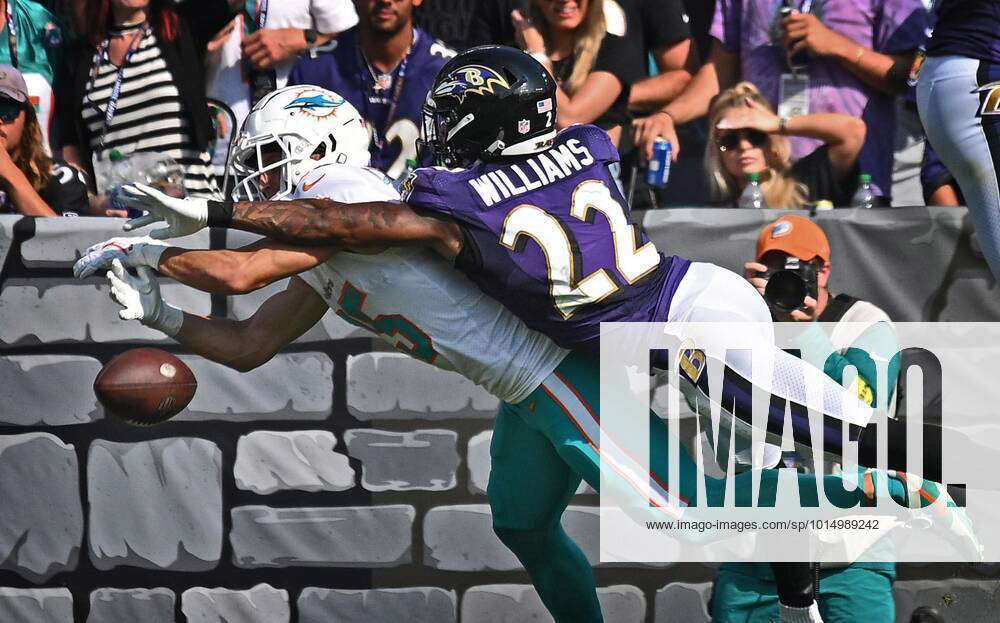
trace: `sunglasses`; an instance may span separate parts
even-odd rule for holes
[[[720,151],[724,152],[728,150],[736,149],[744,138],[750,143],[752,147],[760,147],[766,143],[769,137],[766,133],[753,129],[742,129],[733,131],[719,132],[716,138],[716,142]]]
[[[11,123],[17,118],[23,109],[23,104],[12,99],[4,98],[0,98],[0,120],[4,123]]]

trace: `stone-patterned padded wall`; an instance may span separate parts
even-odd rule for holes
[[[332,313],[268,364],[243,375],[193,355],[156,333],[118,319],[102,278],[73,281],[69,266],[89,244],[119,234],[120,221],[108,219],[28,219],[0,216],[0,623],[277,623],[376,622],[471,623],[550,621],[517,560],[493,537],[485,492],[495,399],[456,374],[442,372],[386,349]],[[997,320],[1000,304],[986,294],[992,283],[968,249],[962,211],[911,210],[824,217],[837,260],[834,282],[911,319]],[[199,392],[187,411],[160,427],[134,428],[105,417],[90,388],[102,364],[122,350],[150,342],[182,355],[199,379]],[[713,569],[705,565],[596,566],[601,602],[608,623],[704,623]],[[750,255],[759,225],[775,215],[713,210],[678,210],[645,215],[646,223],[662,250],[733,267]],[[901,622],[916,605],[935,604],[953,621],[989,621],[998,609],[996,565],[903,566],[895,589]],[[212,297],[167,281],[164,296],[190,311],[246,317],[282,284],[239,298]],[[597,495],[583,485],[562,522],[596,564]],[[253,239],[243,233],[212,231],[178,242],[187,246],[239,245]],[[891,275],[924,273],[909,292]],[[904,293],[917,301],[905,309]]]

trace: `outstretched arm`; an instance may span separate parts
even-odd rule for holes
[[[242,320],[234,320],[217,317],[203,317],[184,312],[184,320],[179,332],[174,336],[176,340],[196,353],[242,372],[251,370],[267,362],[283,347],[298,338],[319,321],[329,308],[324,300],[301,278],[293,277],[285,290],[267,299],[252,317]]]
[[[188,235],[208,226],[242,229],[294,244],[307,245],[336,245],[359,251],[379,250],[389,246],[418,245],[432,248],[448,260],[454,259],[462,245],[461,231],[457,223],[446,218],[420,213],[403,202],[378,202],[347,204],[327,199],[305,199],[232,203],[193,198],[173,198],[145,184],[125,185],[119,198],[128,207],[146,211],[146,215],[128,221],[123,228],[127,231],[162,221],[168,226],[150,231],[151,238],[158,239]]]
[[[190,250],[166,245],[149,237],[117,237],[91,246],[74,265],[74,274],[81,279],[109,266],[114,259],[120,259],[126,267],[147,266],[188,286],[213,294],[241,294],[258,289],[278,280],[313,268],[331,257],[337,250],[333,247],[299,247],[269,240],[261,240],[239,249],[203,250]]]
[[[107,275],[111,283],[111,297],[123,307],[118,314],[124,320],[136,320],[175,339],[196,353],[240,371],[248,371],[265,363],[281,348],[301,335],[319,321],[328,308],[324,300],[300,278],[294,276],[286,290],[269,298],[252,317],[242,321],[218,317],[203,317],[181,311],[162,300],[155,275],[149,266],[139,266],[137,275],[130,274],[119,259],[115,259]]]
[[[208,219],[209,226],[223,226],[257,233],[290,243],[313,245],[338,244],[353,250],[373,250],[390,246],[414,245],[431,247],[448,260],[452,260],[459,252],[462,242],[460,227],[453,221],[417,212],[404,202],[376,202],[353,204],[342,203],[327,199],[299,199],[288,201],[239,202],[232,205],[230,214],[222,204],[210,204]]]
[[[189,250],[173,246],[163,252],[156,267],[159,272],[180,282],[203,291],[220,294],[241,294],[253,291],[284,278],[313,268],[330,258],[337,250],[333,247],[298,247],[269,240],[262,240],[236,250]]]

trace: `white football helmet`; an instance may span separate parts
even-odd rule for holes
[[[370,163],[370,134],[366,123],[353,106],[335,92],[310,85],[297,85],[279,89],[262,98],[249,113],[230,150],[227,174],[234,176],[233,200],[275,200],[284,198],[292,193],[303,176],[320,165],[337,164],[364,167]],[[264,172],[280,175],[279,191],[268,197],[263,194],[259,177]]]

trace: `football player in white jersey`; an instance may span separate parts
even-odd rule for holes
[[[562,529],[559,520],[582,478],[598,489],[602,467],[611,485],[638,491],[643,506],[683,505],[697,497],[696,466],[687,454],[680,456],[680,491],[668,491],[667,456],[656,452],[649,477],[623,453],[601,448],[598,408],[599,366],[591,355],[568,352],[525,325],[432,251],[423,248],[367,249],[368,253],[288,246],[266,239],[237,250],[186,250],[146,238],[117,238],[92,246],[74,267],[81,278],[111,264],[112,296],[124,307],[118,315],[164,332],[194,352],[242,371],[257,367],[309,329],[331,308],[344,318],[363,327],[415,358],[445,369],[457,371],[504,401],[497,415],[491,450],[492,466],[488,490],[496,534],[520,558],[556,621],[589,622],[602,620],[592,571],[584,554]],[[237,197],[274,200],[321,196],[345,202],[399,200],[399,195],[383,174],[367,168],[369,134],[356,110],[336,94],[315,87],[299,86],[278,90],[258,103],[247,119],[229,158]],[[231,294],[245,293],[291,275],[287,289],[267,299],[249,319],[205,318],[176,309],[162,300],[153,271],[208,292]],[[839,483],[822,487],[844,497],[836,502],[848,507],[867,497],[862,488],[847,490]],[[668,448],[666,427],[650,413],[652,447]],[[904,505],[912,501],[901,481],[892,479],[888,490]],[[724,480],[705,479],[708,496],[716,495],[727,486]],[[761,475],[761,489],[777,486],[777,473],[769,469]],[[816,492],[817,485],[804,482],[801,491]],[[867,470],[867,484],[879,472]],[[751,492],[753,488],[736,486],[737,492]],[[751,471],[736,478],[754,478]]]

